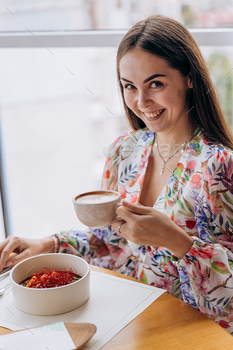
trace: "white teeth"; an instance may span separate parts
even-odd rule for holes
[[[144,113],[146,117],[151,118],[158,116],[160,114],[162,114],[160,113],[164,111],[164,109],[162,109],[158,111],[153,113]]]

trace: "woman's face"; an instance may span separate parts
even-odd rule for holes
[[[162,132],[170,130],[174,126],[180,126],[182,130],[184,126],[190,123],[188,115],[188,108],[186,100],[187,89],[193,87],[192,83],[189,76],[183,77],[178,70],[171,68],[168,64],[166,60],[154,54],[134,48],[122,57],[120,61],[120,80],[123,87],[125,103],[146,125],[152,132]]]

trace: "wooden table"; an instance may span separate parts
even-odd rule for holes
[[[233,337],[227,332],[200,312],[185,303],[166,293],[164,293],[145,310],[122,330],[101,349],[104,350],[166,350],[170,349],[181,350],[233,350]],[[92,270],[101,272],[128,279],[135,280],[112,271],[91,266]],[[0,335],[9,333],[12,331],[0,327]]]

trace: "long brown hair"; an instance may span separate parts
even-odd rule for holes
[[[201,126],[206,130],[207,134],[214,138],[216,141],[233,150],[233,137],[230,129],[224,117],[204,59],[196,42],[185,26],[175,20],[159,15],[153,15],[135,24],[126,34],[123,38],[119,46],[117,54],[117,75],[124,106],[127,116],[132,127],[137,130],[146,126],[144,122],[133,113],[127,106],[124,99],[123,88],[120,82],[120,72],[119,67],[121,58],[132,49],[135,48],[152,53],[165,59],[172,68],[177,69],[184,78],[190,73],[194,89],[188,89],[187,94],[187,100],[191,118],[193,122]]]

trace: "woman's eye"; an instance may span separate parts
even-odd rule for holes
[[[152,83],[151,81],[150,87],[155,88],[161,87],[163,84],[161,82],[157,81],[153,81]],[[124,87],[124,89],[132,90],[136,88],[131,84],[126,84]]]
[[[158,81],[155,81],[151,83],[151,87],[158,87],[162,86],[162,83]]]
[[[129,84],[128,84],[123,87],[126,89],[132,90],[134,87],[133,85]]]

